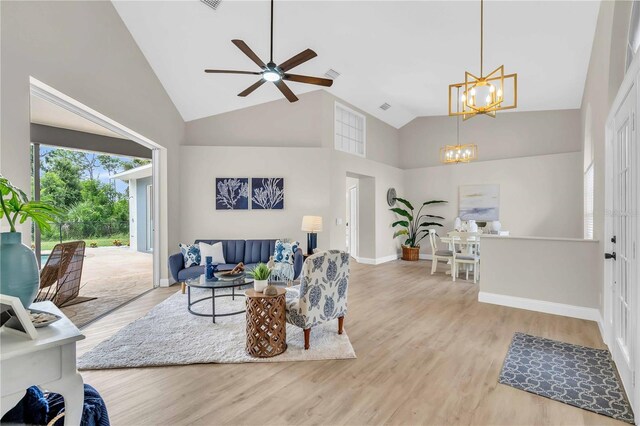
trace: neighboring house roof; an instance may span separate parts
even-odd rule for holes
[[[152,176],[152,164],[147,164],[142,166],[141,166],[110,176],[114,179],[119,179],[125,181],[140,179]]]

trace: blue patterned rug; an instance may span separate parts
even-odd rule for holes
[[[500,383],[619,420],[634,424],[634,416],[608,350],[584,347],[520,333],[515,333],[507,354],[499,379]]]

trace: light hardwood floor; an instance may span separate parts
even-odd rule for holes
[[[615,420],[496,383],[512,334],[517,331],[598,348],[604,347],[596,323],[486,304],[477,302],[477,285],[462,280],[452,283],[442,268],[435,276],[429,275],[430,261],[408,262],[396,261],[377,266],[352,265],[352,276],[349,286],[349,311],[345,320],[345,327],[358,357],[354,360],[277,363],[273,364],[197,365],[81,372],[85,381],[98,389],[105,398],[113,425],[180,424],[480,424],[526,425],[541,424],[567,425],[620,423]],[[86,351],[178,290],[172,288],[155,290],[83,330],[88,338],[79,345],[79,353]]]

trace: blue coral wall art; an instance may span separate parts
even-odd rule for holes
[[[216,210],[247,210],[249,205],[248,201],[249,193],[249,183],[248,178],[216,178]]]
[[[251,201],[252,209],[259,210],[280,210],[284,209],[284,178],[252,178],[252,192]]]

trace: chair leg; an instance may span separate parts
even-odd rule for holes
[[[433,255],[432,262],[431,274],[432,276],[435,272],[437,267],[437,258],[434,256]]]
[[[305,350],[308,350],[310,346],[310,333],[311,329],[309,327],[308,329],[304,329],[304,338],[305,342],[304,346]]]
[[[451,264],[451,272],[452,278],[455,283],[456,280],[456,276],[458,272],[457,263],[456,265],[455,261],[452,261]]]
[[[184,282],[182,282],[181,285],[181,290],[182,294],[185,294],[186,286]]]
[[[467,282],[469,279],[469,264],[465,264],[466,278]]]
[[[338,317],[338,334],[340,334],[340,336],[343,332],[344,316],[340,316],[342,317]]]

